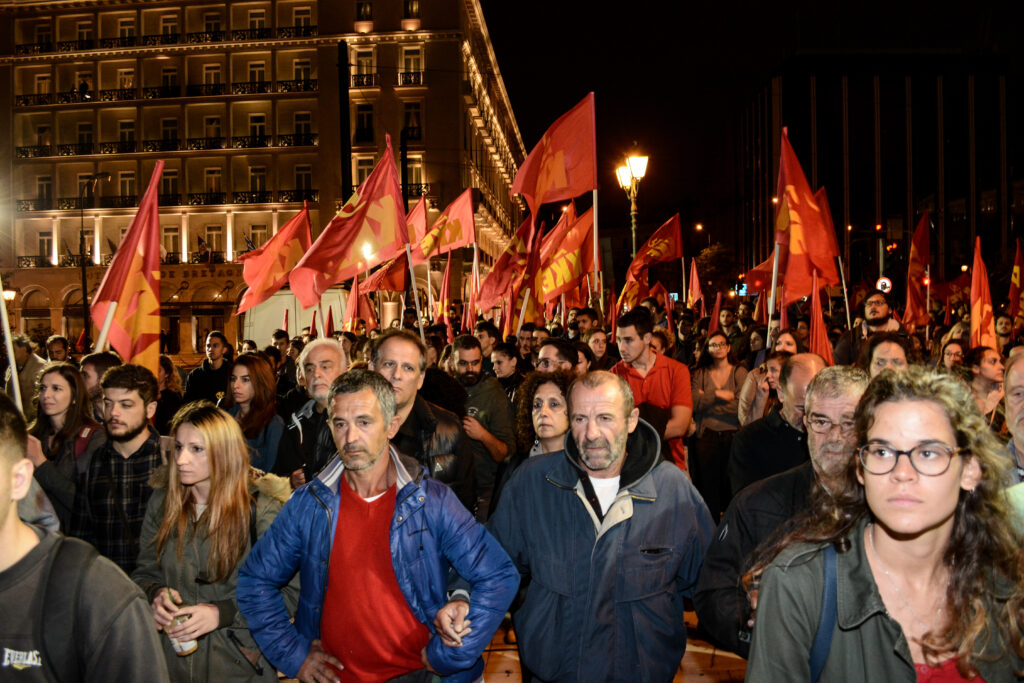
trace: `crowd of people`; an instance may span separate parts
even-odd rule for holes
[[[749,681],[1014,681],[1024,676],[1024,446],[1024,344],[1008,315],[997,315],[995,344],[971,347],[968,316],[909,333],[900,325],[886,291],[866,294],[851,327],[828,325],[834,365],[808,350],[810,323],[798,305],[786,313],[792,327],[756,323],[749,301],[721,307],[714,319],[649,298],[612,320],[593,307],[568,310],[559,322],[525,323],[510,337],[482,316],[471,330],[419,323],[413,309],[388,329],[320,337],[308,329],[233,344],[220,330],[206,335],[204,362],[188,372],[161,355],[157,374],[105,350],[73,358],[66,338],[52,337],[38,348],[24,335],[11,335],[16,355],[0,400],[0,607],[3,680],[275,681],[279,673],[303,681],[476,681],[482,675],[484,650],[505,620],[526,680],[669,681],[675,676],[686,647],[685,609],[695,609],[701,637],[748,660]],[[11,400],[13,382],[21,388],[22,406]]]

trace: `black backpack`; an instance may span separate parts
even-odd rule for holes
[[[59,535],[54,549],[47,559],[41,583],[42,590],[36,601],[35,641],[42,643],[42,662],[49,676],[60,683],[73,683],[83,679],[84,661],[81,650],[85,645],[77,632],[78,606],[82,586],[87,569],[98,556],[96,549],[84,541]]]

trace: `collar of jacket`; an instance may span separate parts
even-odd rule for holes
[[[794,427],[784,419],[781,413],[781,405],[773,408],[765,418],[766,422],[772,429],[776,430],[787,429],[795,432],[799,439],[806,436],[805,432]]]
[[[655,429],[648,423],[640,419],[635,430],[627,438],[623,467],[620,476],[620,490],[628,488],[634,493],[643,497],[656,498],[656,493],[652,482],[645,477],[661,462],[660,453],[660,439]],[[570,431],[566,433],[564,455],[569,464],[570,468],[556,467],[548,474],[548,479],[557,485],[573,489],[579,480],[579,472],[587,472],[579,463],[579,454],[578,449]]]
[[[860,337],[862,340],[867,339],[868,336],[877,332],[898,332],[902,329],[901,324],[891,317],[887,321],[885,325],[881,330],[869,331],[869,329],[866,321],[861,323],[860,328]]]
[[[414,419],[419,432],[430,434],[435,431],[437,424],[437,418],[429,402],[424,399],[417,393],[415,397],[414,404],[411,413]]]
[[[418,486],[423,478],[424,468],[414,459],[399,453],[393,446],[389,445],[389,455],[396,469],[397,479],[396,477],[397,491],[401,491],[405,486],[411,483]],[[335,455],[331,461],[315,479],[310,485],[314,489],[324,489],[336,497],[339,493],[339,486],[344,469],[344,465],[339,455]]]

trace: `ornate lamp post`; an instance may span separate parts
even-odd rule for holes
[[[637,218],[637,206],[636,199],[640,180],[645,176],[648,160],[648,156],[630,156],[625,160],[625,164],[616,169],[616,175],[619,183],[625,192],[630,201],[630,209],[632,240],[632,254],[635,258],[637,250],[636,238]]]

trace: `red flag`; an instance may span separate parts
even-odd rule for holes
[[[763,291],[758,294],[753,318],[759,325],[767,325],[767,293]]]
[[[346,304],[346,308],[343,326],[344,330],[352,332],[356,330],[357,326],[356,322],[359,317],[359,287],[358,276],[354,276],[349,292]]]
[[[627,273],[625,284],[616,305],[616,319],[627,311],[635,308],[639,301],[649,295],[649,290],[645,283],[640,282],[633,278],[631,274]]]
[[[475,237],[474,212],[472,200],[472,188],[466,190],[444,210],[423,238],[414,243],[411,248],[414,266],[423,263],[431,256],[445,254],[452,250],[473,244]]]
[[[671,334],[675,335],[675,328],[673,322],[673,310],[674,306],[670,294],[662,282],[657,282],[650,290],[650,295],[655,297],[666,312],[666,320],[668,328]]]
[[[770,290],[772,278],[772,271],[774,256],[770,256],[766,261],[759,264],[745,274],[744,279],[750,292],[766,292]]]
[[[452,324],[449,313],[449,307],[451,302],[450,289],[450,282],[452,267],[452,253],[448,252],[447,264],[442,283],[437,303],[438,308],[436,317],[444,322],[447,327],[447,342],[451,344],[454,340],[454,334]]]
[[[393,291],[404,292],[407,286],[409,271],[407,256],[404,252],[396,258],[384,264],[361,283],[360,288],[362,292],[379,291]]]
[[[350,278],[396,256],[403,251],[408,240],[407,228],[400,187],[389,135],[386,147],[379,163],[341,210],[330,222],[290,275],[291,289],[305,308],[313,306],[327,289],[337,283]]]
[[[722,293],[719,291],[716,295],[715,302],[711,314],[711,318],[709,322],[708,335],[718,330],[719,328],[719,321],[722,299]]]
[[[289,332],[289,310],[285,308],[284,312],[282,329],[287,333]]]
[[[818,197],[812,193],[788,138],[787,128],[783,128],[781,142],[781,154],[777,193],[778,198],[775,239],[780,247],[780,272],[785,274],[786,294],[783,306],[810,294],[812,283],[812,270],[817,269],[823,285],[840,284],[835,259],[839,255],[833,227],[831,238],[828,234],[826,222]]]
[[[647,283],[646,271],[649,266],[656,263],[681,259],[683,254],[680,218],[678,212],[660,227],[644,244],[637,252],[630,265],[627,272],[632,274],[639,281]]]
[[[326,336],[330,337],[334,334],[335,330],[335,326],[333,316],[333,307],[328,305],[328,312],[326,317],[325,332]]]
[[[158,201],[158,189],[165,162],[158,160],[155,165],[149,185],[140,203],[139,208],[99,286],[91,305],[91,317],[97,326],[102,326],[111,303],[116,301],[117,305],[109,331],[109,343],[126,362],[142,365],[157,375],[159,362],[161,322],[160,313],[160,227]]]
[[[559,224],[545,236],[541,245],[540,265],[535,283],[542,300],[549,301],[579,287],[580,283],[585,282],[586,275],[594,270],[593,255],[593,208],[589,209],[581,216],[577,218],[571,204]]]
[[[907,278],[907,293],[906,304],[902,322],[907,332],[912,334],[918,326],[925,326],[930,322],[924,281],[927,276],[927,270],[930,260],[929,217],[929,212],[925,211],[918,224],[912,239]]]
[[[812,272],[812,287],[810,319],[809,346],[810,352],[820,355],[826,362],[830,366],[834,364],[832,345],[828,337],[827,328],[825,324],[818,286],[817,271]]]
[[[291,219],[265,244],[259,248],[238,256],[238,260],[243,263],[243,277],[248,287],[239,303],[235,316],[266,300],[288,282],[290,272],[309,249],[312,242],[308,205],[304,205],[303,209]]]
[[[530,252],[533,248],[536,234],[531,218],[528,217],[517,230],[509,244],[494,264],[490,272],[481,284],[477,305],[483,310],[489,310],[503,298],[508,297],[516,276],[525,273]]]
[[[1021,239],[1016,239],[1016,253],[1011,278],[1011,283],[1008,296],[1009,304],[1008,313],[1014,320],[1014,329],[1017,330],[1022,325],[1024,325],[1024,307],[1021,306],[1021,275],[1024,270],[1024,253],[1022,249]]]
[[[515,177],[510,194],[523,194],[532,216],[536,216],[538,207],[542,204],[570,199],[597,188],[596,157],[596,132],[594,94],[590,92],[580,103],[553,123],[523,163]]]
[[[982,259],[980,237],[976,237],[970,293],[971,301],[970,347],[985,346],[998,350],[991,295],[986,267]]]
[[[426,236],[427,230],[427,201],[425,196],[421,196],[415,207],[409,213],[406,219],[409,237],[413,245],[419,242]]]
[[[359,296],[358,309],[358,316],[366,322],[366,328],[368,332],[379,328],[379,322],[374,304],[370,299],[368,293],[362,291]]]
[[[691,261],[691,265],[687,297],[687,304],[692,310],[697,302],[703,300],[703,296],[696,264],[696,260],[694,257]]]

